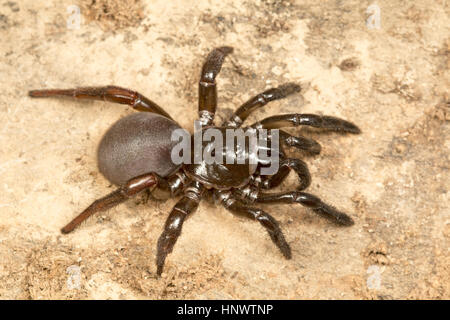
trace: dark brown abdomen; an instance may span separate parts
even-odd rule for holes
[[[175,171],[179,166],[172,163],[171,158],[171,153],[172,147],[178,142],[172,142],[171,137],[173,130],[180,129],[179,125],[175,122],[167,118],[153,113],[142,112],[132,114],[123,118],[118,121],[106,132],[101,141],[97,153],[99,170],[108,180],[117,185],[121,185],[132,178],[147,173],[154,172],[164,177]]]

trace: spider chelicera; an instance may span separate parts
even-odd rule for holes
[[[349,226],[353,224],[353,220],[346,214],[325,203],[316,196],[302,191],[310,185],[311,179],[307,166],[302,160],[287,157],[282,149],[269,151],[279,153],[279,169],[275,174],[267,176],[260,175],[263,164],[251,167],[247,160],[244,164],[207,163],[203,160],[199,163],[175,164],[171,161],[171,151],[175,143],[171,138],[173,131],[181,128],[170,115],[155,103],[135,91],[115,86],[62,89],[34,90],[29,92],[30,97],[42,97],[63,96],[81,99],[103,100],[128,105],[141,112],[130,115],[116,122],[106,133],[100,143],[98,150],[98,161],[99,169],[108,180],[119,186],[117,190],[94,202],[62,229],[62,233],[69,233],[84,220],[95,213],[109,209],[148,189],[154,197],[163,199],[183,195],[169,214],[157,244],[157,274],[161,275],[167,255],[171,252],[181,232],[184,220],[196,210],[201,200],[208,195],[212,195],[216,202],[234,214],[256,220],[266,229],[272,240],[286,258],[291,259],[291,250],[276,220],[263,210],[253,207],[252,204],[290,203],[298,203],[311,209],[316,213],[340,225]],[[300,91],[300,85],[290,83],[266,90],[247,101],[221,126],[214,126],[214,119],[217,103],[217,92],[215,79],[219,72],[226,56],[234,50],[230,47],[221,47],[213,50],[207,57],[202,69],[199,84],[199,121],[206,128],[214,128],[222,132],[227,128],[239,128],[251,113],[271,101],[279,99]],[[249,126],[256,129],[277,129],[283,127],[309,126],[347,133],[360,133],[359,128],[350,122],[335,117],[310,114],[287,114],[268,117]],[[279,130],[278,142],[314,154],[320,153],[321,147],[316,141]],[[299,177],[299,186],[293,191],[278,193],[262,192],[279,186],[292,169]],[[207,148],[209,143],[202,143],[202,149]],[[269,134],[268,141],[273,138]]]

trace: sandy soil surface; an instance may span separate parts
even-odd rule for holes
[[[95,298],[146,299],[268,299],[450,299],[450,196],[449,185],[450,141],[449,110],[450,25],[448,0],[395,1],[379,0],[380,28],[369,28],[366,22],[378,14],[366,12],[372,1],[230,1],[129,1],[126,6],[117,0],[75,1],[0,0],[0,125],[0,299],[90,299]],[[161,279],[155,277],[156,242],[175,199],[158,203],[139,197],[90,219],[71,235],[61,235],[59,229],[94,200],[115,188],[97,171],[96,148],[108,126],[134,110],[110,103],[53,99],[33,100],[26,95],[29,89],[115,84],[137,90],[163,106],[184,127],[191,131],[196,118],[197,84],[203,59],[212,48],[224,45],[235,46],[235,52],[225,63],[218,80],[220,98],[217,119],[224,119],[243,102],[262,90],[287,82],[299,82],[303,89],[301,93],[279,101],[252,115],[250,122],[278,113],[302,112],[335,115],[355,122],[364,132],[358,136],[323,133],[316,130],[288,129],[320,141],[324,150],[317,157],[291,152],[308,162],[314,181],[308,190],[354,217],[355,226],[340,229],[300,206],[263,206],[279,220],[293,251],[293,260],[285,260],[258,223],[237,218],[213,203],[202,202],[197,212],[187,221]],[[77,4],[81,10],[81,25],[76,29],[76,16],[67,7]],[[295,177],[291,174],[281,188],[287,190],[295,188]]]

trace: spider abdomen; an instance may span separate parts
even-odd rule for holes
[[[165,177],[180,167],[171,161],[171,151],[176,142],[171,141],[172,131],[181,127],[172,120],[154,113],[144,112],[132,114],[121,119],[111,126],[102,138],[98,148],[97,154],[99,170],[108,180],[117,185],[122,185],[132,178],[147,173],[153,172],[163,177]]]

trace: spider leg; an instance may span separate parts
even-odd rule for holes
[[[284,143],[288,146],[303,150],[308,152],[312,154],[319,154],[321,150],[321,145],[317,142],[315,140],[306,138],[301,136],[293,136],[286,132],[282,130],[279,130],[280,141]]]
[[[311,177],[306,163],[299,159],[291,158],[287,158],[289,159],[284,159],[280,162],[278,172],[273,175],[268,177],[262,181],[262,189],[270,189],[279,186],[282,181],[286,178],[291,170],[294,170],[298,176],[300,181],[300,185],[297,190],[304,190],[310,185],[311,181]]]
[[[86,87],[70,89],[53,89],[35,90],[29,91],[29,96],[34,97],[42,97],[65,96],[80,99],[102,100],[116,103],[129,105],[133,107],[135,110],[156,113],[171,119],[170,115],[154,102],[137,92],[128,89],[115,86],[106,86],[104,87]]]
[[[261,188],[266,189],[271,189],[280,185],[282,181],[286,178],[291,170],[294,170],[298,177],[300,184],[297,190],[305,190],[311,183],[311,176],[306,163],[300,159],[292,158],[286,158],[285,153],[280,145],[276,148],[270,148],[271,157],[277,151],[279,155],[278,160],[273,160],[268,164],[273,164],[273,161],[279,161],[278,167],[276,173],[269,176],[265,175],[261,175],[259,171],[256,173],[260,175],[261,184]],[[287,141],[293,141],[289,138],[298,139],[280,130],[279,140],[283,140],[290,139]],[[312,146],[308,149],[317,151],[317,146],[321,147],[317,142],[316,145],[312,144],[306,145],[305,143],[303,146],[307,147]],[[261,166],[266,161],[260,159],[259,170]],[[294,140],[294,143],[300,143],[302,140]],[[269,139],[272,145],[272,139],[271,132]],[[302,139],[309,140],[304,138]]]
[[[215,79],[221,69],[225,57],[233,51],[233,47],[220,47],[213,50],[207,57],[202,69],[199,84],[199,100],[198,109],[200,120],[203,125],[207,125],[212,124],[217,105],[217,91]]]
[[[330,116],[323,116],[312,114],[286,114],[284,115],[278,115],[266,118],[261,121],[254,124],[251,126],[257,128],[272,129],[284,127],[294,127],[302,125],[312,126],[313,127],[326,129],[339,132],[357,133],[361,132],[359,128],[351,122],[338,118]]]
[[[166,220],[163,233],[159,237],[157,245],[157,257],[156,261],[157,267],[157,275],[162,275],[165,260],[168,254],[171,253],[176,242],[181,233],[183,224],[188,215],[192,214],[197,208],[203,192],[203,187],[198,183],[194,182],[186,191],[182,199],[179,200],[174,207]]]
[[[275,88],[271,88],[253,97],[238,108],[224,125],[227,126],[240,127],[240,126],[252,112],[264,106],[271,101],[272,101],[284,98],[294,93],[298,92],[302,89],[299,85],[292,83],[287,83]]]
[[[165,189],[169,187],[165,180],[154,173],[149,173],[131,179],[125,184],[116,190],[106,196],[95,201],[80,214],[64,227],[61,230],[62,233],[66,234],[72,231],[81,223],[93,214],[109,209],[125,201],[134,196],[138,193],[146,189],[154,190],[157,186],[160,188]]]
[[[258,193],[255,200],[253,200],[257,203],[283,203],[287,204],[298,203],[302,205],[312,209],[316,213],[339,225],[350,226],[354,224],[354,222],[352,218],[346,214],[327,204],[317,197],[311,194],[299,191],[290,191],[292,192],[278,193],[271,194],[269,193]]]
[[[286,241],[278,222],[269,214],[260,209],[256,208],[250,207],[241,201],[240,200],[229,197],[222,202],[225,208],[234,214],[258,221],[265,228],[269,234],[272,240],[286,258],[289,259],[291,258],[291,249],[289,245]]]

